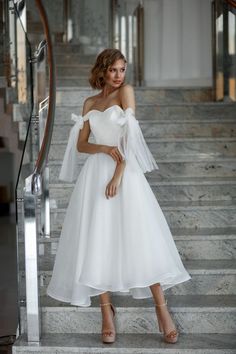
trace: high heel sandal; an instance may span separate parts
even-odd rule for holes
[[[116,333],[113,329],[109,329],[111,330],[106,330],[102,331],[102,339],[103,343],[113,343],[115,341]],[[114,319],[116,312],[116,310],[112,303],[108,302],[109,303],[100,303],[100,306],[110,305],[111,308],[113,313],[113,319]]]
[[[164,338],[165,342],[170,343],[175,343],[177,342],[179,333],[178,332],[176,329],[172,330],[167,334],[164,332],[162,323],[160,319],[159,318],[158,313],[157,313],[159,329],[160,333],[162,333]],[[167,299],[166,302],[163,304],[157,305],[159,304],[155,304],[156,308],[160,307],[161,306],[167,306]]]

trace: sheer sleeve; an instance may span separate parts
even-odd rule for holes
[[[118,123],[122,126],[121,133],[118,140],[118,148],[122,155],[125,160],[129,160],[132,154],[134,154],[139,165],[144,173],[149,172],[155,169],[159,169],[159,168],[153,156],[146,143],[141,129],[139,125],[139,121],[135,117],[134,110],[130,107],[125,110],[123,116],[122,114]]]
[[[77,142],[79,134],[80,129],[82,129],[84,125],[84,119],[80,114],[79,116],[73,113],[71,115],[71,119],[75,122],[74,126],[71,128],[68,141],[65,152],[60,172],[59,177],[59,179],[64,181],[71,182],[75,180],[77,178],[79,171],[78,161],[79,155],[77,148]]]

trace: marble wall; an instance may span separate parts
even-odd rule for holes
[[[109,4],[109,0],[99,0],[95,1],[91,0],[71,0],[71,15],[73,32],[72,41],[74,43],[80,43],[82,46],[84,54],[96,54],[100,51],[108,47],[109,47],[109,13],[110,9]]]

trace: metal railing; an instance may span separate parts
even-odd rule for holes
[[[26,331],[29,342],[39,342],[41,335],[41,320],[39,294],[38,273],[38,245],[37,234],[48,238],[50,235],[50,221],[49,198],[49,172],[47,163],[53,129],[56,97],[55,71],[55,67],[51,36],[47,15],[41,0],[35,0],[36,5],[44,28],[45,40],[41,41],[33,57],[31,54],[31,50],[21,58],[22,50],[17,52],[17,64],[21,63],[21,67],[17,66],[18,88],[25,83],[31,93],[31,99],[30,110],[26,119],[27,127],[22,157],[19,170],[16,186],[17,243],[18,283],[19,315],[21,311],[21,305],[26,303],[25,315],[26,319],[25,323],[27,327]],[[19,31],[21,35],[21,45],[25,54],[25,40],[22,44],[22,38],[27,39],[27,31],[26,24],[22,23],[22,14],[26,15],[26,6],[24,1],[13,2],[10,11],[14,9],[16,34],[15,39],[15,47],[19,46]],[[43,62],[45,63],[46,56],[48,60],[49,72],[49,95],[39,103],[38,99],[39,95],[37,75]],[[20,93],[26,103],[29,98],[22,89],[18,90],[18,99]],[[19,316],[19,334],[21,334],[21,319],[23,315]],[[23,281],[24,276],[25,280],[24,286],[22,285]],[[44,74],[46,77],[46,71],[44,68]],[[25,80],[29,75],[29,79]]]

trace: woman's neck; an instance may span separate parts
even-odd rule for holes
[[[110,94],[117,90],[116,86],[115,88],[110,85],[108,85],[106,84],[103,89],[101,93],[101,96],[104,98],[108,97]]]

